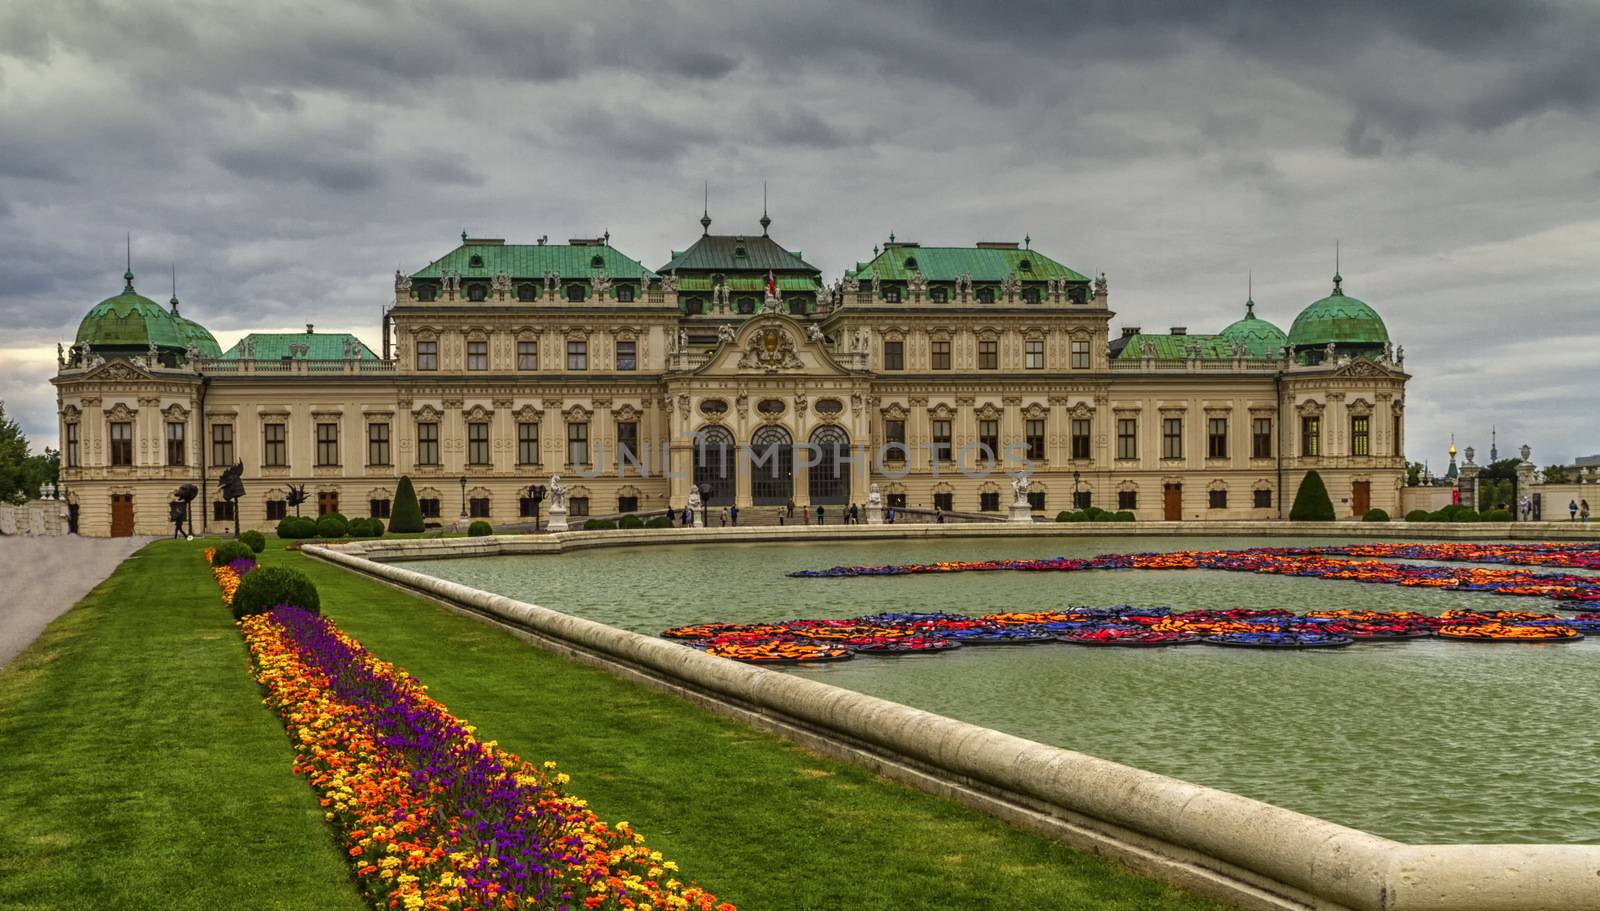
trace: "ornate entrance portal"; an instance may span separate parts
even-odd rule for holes
[[[850,444],[848,435],[840,428],[828,426],[819,429],[811,436],[811,442],[816,448],[816,463],[809,468],[808,477],[809,502],[813,505],[843,505],[849,503],[851,488],[850,465],[844,461],[848,456]]]
[[[737,470],[736,449],[732,435],[722,427],[708,427],[703,431],[694,448],[694,467],[693,480],[695,485],[702,488],[709,487],[711,491],[706,506],[727,506],[733,504],[737,485]]]
[[[794,498],[792,437],[783,427],[767,426],[756,431],[751,440],[751,481],[752,503],[756,505],[784,505]]]

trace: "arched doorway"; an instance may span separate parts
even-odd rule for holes
[[[696,486],[703,488],[709,486],[712,490],[706,506],[727,506],[733,504],[737,485],[737,469],[734,438],[725,428],[714,426],[702,429],[695,443],[693,481]]]
[[[813,433],[810,442],[816,448],[815,463],[810,466],[808,474],[808,486],[809,500],[812,505],[843,505],[849,502],[851,490],[850,465],[844,460],[848,457],[850,444],[848,435],[840,428],[832,426],[823,426]]]
[[[793,455],[792,437],[783,427],[765,426],[756,431],[751,440],[752,459],[751,474],[752,501],[754,505],[784,505],[793,499]]]

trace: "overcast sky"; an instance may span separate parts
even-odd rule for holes
[[[1541,464],[1600,451],[1594,404],[1600,384],[1600,212],[1600,6],[1592,2],[1061,2],[747,2],[199,3],[0,0],[0,396],[37,446],[55,443],[54,356],[90,305],[121,290],[124,231],[132,231],[138,290],[164,302],[174,261],[184,310],[229,344],[245,331],[302,326],[355,330],[372,346],[396,266],[412,272],[453,247],[461,231],[519,242],[611,233],[614,245],[654,268],[698,235],[702,182],[709,179],[714,232],[759,231],[762,180],[769,181],[773,236],[835,278],[890,234],[932,245],[1032,237],[1034,247],[1085,273],[1107,272],[1117,324],[1214,332],[1241,314],[1251,269],[1258,314],[1287,329],[1299,309],[1328,292],[1337,238],[1347,292],[1375,306],[1407,354],[1409,457],[1442,469],[1450,433],[1484,451],[1496,423],[1503,454],[1527,441]]]

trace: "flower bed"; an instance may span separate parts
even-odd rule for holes
[[[678,880],[676,865],[648,847],[626,822],[608,826],[581,800],[563,791],[568,779],[549,761],[538,767],[478,737],[474,727],[451,715],[415,678],[370,653],[325,618],[289,605],[239,622],[269,705],[282,719],[297,750],[293,768],[315,788],[362,893],[377,909],[679,909],[734,911],[709,892]],[[226,595],[251,568],[217,567],[217,578]]]

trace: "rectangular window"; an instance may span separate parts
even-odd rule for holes
[[[340,464],[338,429],[338,423],[317,423],[316,428],[316,438],[317,442],[316,465],[321,466],[336,466]]]
[[[523,340],[517,342],[518,371],[534,371],[538,369],[538,356],[537,341]]]
[[[1304,416],[1301,420],[1301,442],[1300,453],[1302,457],[1314,457],[1320,455],[1320,445],[1321,437],[1319,416]]]
[[[1042,339],[1026,339],[1025,344],[1025,369],[1043,369],[1045,365],[1044,350],[1044,343]]]
[[[1045,452],[1046,439],[1045,434],[1045,419],[1027,419],[1025,423],[1025,434],[1027,449],[1027,458],[1032,461],[1044,461],[1046,457]]]
[[[903,509],[907,507],[907,495],[902,492],[892,492],[885,495],[885,503],[886,507],[897,509]]]
[[[1027,495],[1030,510],[1035,511],[1043,511],[1046,507],[1046,494],[1042,491],[1031,491]]]
[[[997,492],[980,492],[980,511],[991,512],[998,512],[1000,508],[1000,494]]]
[[[1227,458],[1228,444],[1228,418],[1213,417],[1208,419],[1208,447],[1207,452],[1208,458],[1218,459]]]
[[[933,459],[937,461],[945,461],[951,459],[952,433],[952,421],[935,419],[931,422],[932,430]]]
[[[619,461],[624,459],[635,460],[639,459],[638,425],[637,421],[618,421],[616,425],[617,443],[617,457]]]
[[[263,466],[268,467],[287,467],[286,424],[282,423],[265,423],[263,427]]]
[[[79,423],[65,424],[66,445],[66,466],[70,468],[80,467],[80,448]]]
[[[947,512],[953,511],[953,493],[949,492],[935,492],[932,497],[934,508]]]
[[[482,518],[486,519],[490,517],[490,499],[486,497],[474,497],[469,499],[469,516],[473,518]]]
[[[1123,490],[1118,492],[1118,506],[1119,510],[1125,510],[1129,511],[1137,509],[1137,491],[1127,490]]]
[[[951,342],[946,339],[936,339],[931,341],[931,368],[935,370],[951,370]]]
[[[1071,422],[1071,458],[1075,460],[1086,460],[1091,458],[1091,420],[1086,418],[1073,418]]]
[[[417,464],[423,466],[440,466],[439,439],[439,424],[435,422],[418,422],[417,427],[418,448],[417,453]]]
[[[1208,492],[1209,500],[1209,507],[1213,509],[1225,509],[1227,506],[1227,490],[1211,490]]]
[[[1133,460],[1138,458],[1137,433],[1137,418],[1118,418],[1117,423],[1117,458],[1121,460]]]
[[[524,496],[519,498],[519,517],[524,518],[532,518],[535,514],[535,501],[530,497]]]
[[[999,442],[999,422],[995,420],[979,420],[978,425],[978,439],[980,458],[987,460],[998,460],[1001,453]]]
[[[580,340],[568,340],[567,345],[567,369],[573,371],[584,371],[588,369],[587,348],[587,342]]]
[[[212,465],[219,467],[230,466],[234,464],[234,439],[233,426],[229,424],[217,424],[212,426]]]
[[[589,426],[587,422],[568,422],[567,427],[568,433],[567,464],[573,466],[586,466],[589,461],[588,436]]]
[[[109,426],[110,446],[110,458],[112,466],[131,466],[133,462],[132,433],[132,422],[111,422]]]
[[[1091,368],[1090,345],[1088,340],[1075,339],[1071,341],[1071,368],[1076,369],[1087,369]]]
[[[1252,457],[1259,459],[1271,458],[1273,450],[1272,441],[1273,433],[1272,418],[1253,418],[1252,449]]]
[[[539,424],[535,422],[518,422],[518,465],[535,465],[539,463]]]
[[[392,500],[384,498],[374,498],[369,501],[369,514],[371,518],[386,519],[390,518]]]
[[[903,341],[897,340],[887,340],[883,342],[884,350],[884,369],[898,371],[904,369]]]
[[[185,434],[186,424],[181,422],[168,422],[166,426],[167,430],[166,439],[166,458],[168,466],[185,466]]]
[[[616,345],[616,370],[621,371],[637,371],[637,342],[633,340],[617,340]]]
[[[1258,489],[1254,491],[1254,506],[1257,508],[1272,508],[1272,491],[1269,489]]]
[[[907,451],[905,448],[906,440],[905,424],[904,420],[894,419],[884,419],[884,442],[885,448],[884,457],[885,461],[904,462]]]
[[[488,369],[488,345],[486,340],[468,340],[467,345],[467,370],[482,371]]]
[[[266,502],[266,518],[270,521],[276,521],[281,520],[287,516],[287,502],[284,500],[270,500]]]
[[[621,513],[635,513],[638,509],[638,496],[625,496],[619,495],[617,502],[617,510]]]
[[[982,339],[978,341],[978,369],[991,370],[998,369],[998,344],[996,340]]]
[[[490,441],[489,424],[485,422],[469,422],[467,426],[468,432],[468,464],[482,466],[490,464]]]
[[[416,344],[416,369],[420,371],[436,371],[438,367],[438,342],[431,340],[419,340]]]
[[[1183,422],[1181,418],[1164,418],[1162,421],[1163,439],[1162,459],[1179,459],[1183,457]]]
[[[1370,436],[1369,432],[1370,418],[1364,414],[1351,417],[1351,454],[1357,456],[1365,456],[1370,455]]]
[[[590,500],[588,496],[579,497],[575,496],[569,498],[569,515],[575,517],[585,517],[590,515]]]
[[[422,515],[425,519],[439,519],[441,512],[441,502],[439,498],[434,497],[419,498],[419,508]]]
[[[372,466],[387,466],[391,464],[390,457],[390,425],[386,423],[369,423],[369,447],[368,464]]]
[[[235,514],[235,502],[231,500],[216,500],[213,505],[213,521],[232,521]]]

